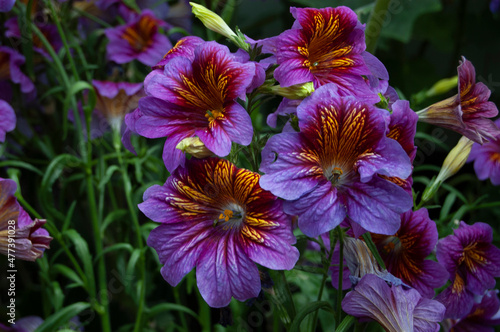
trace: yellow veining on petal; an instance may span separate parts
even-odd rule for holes
[[[127,41],[132,48],[137,51],[143,51],[149,47],[153,42],[152,36],[156,33],[157,29],[157,23],[155,19],[149,16],[145,15],[140,18],[138,22],[126,28],[121,37]]]
[[[244,225],[241,231],[241,234],[252,241],[259,243],[263,243],[264,242],[264,238],[262,236],[258,231],[251,227],[249,227],[246,225]]]
[[[462,294],[465,288],[465,282],[463,278],[458,273],[455,275],[455,279],[452,285],[452,293],[455,294]]]
[[[462,255],[458,260],[459,264],[464,263],[468,269],[473,273],[476,273],[478,265],[486,265],[488,262],[483,251],[478,247],[478,242],[471,244],[464,248]]]
[[[494,161],[495,162],[500,163],[500,153],[496,152],[494,154],[493,152],[490,156],[490,160]]]

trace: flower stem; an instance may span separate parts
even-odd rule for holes
[[[377,0],[375,3],[374,8],[371,14],[367,23],[365,33],[366,47],[366,51],[367,51],[373,54],[376,50],[377,42],[385,20],[388,11],[387,9],[389,4],[391,0]]]
[[[344,247],[343,238],[343,232],[339,225],[337,227],[339,246],[339,269],[338,278],[337,301],[337,314],[336,321],[339,322],[341,321],[341,317],[342,313],[341,304],[343,296],[343,290],[342,292],[343,286],[343,251]]]

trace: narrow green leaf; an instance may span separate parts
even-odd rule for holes
[[[105,231],[110,224],[115,221],[119,220],[128,214],[128,211],[124,209],[120,209],[113,211],[107,215],[103,222],[101,226],[101,232],[103,235]]]
[[[90,304],[85,302],[77,302],[57,311],[52,315],[50,316],[38,327],[37,332],[50,332],[57,331],[58,328],[69,321],[70,319],[79,314],[86,309],[90,308]]]
[[[310,303],[302,308],[297,314],[294,319],[290,327],[289,331],[292,332],[299,332],[300,330],[300,325],[304,319],[307,315],[316,311],[317,310],[321,309],[326,310],[334,314],[336,312],[335,311],[328,302],[324,301],[318,301],[316,302]]]
[[[156,305],[148,310],[147,314],[149,318],[155,317],[157,315],[164,312],[176,311],[185,313],[190,315],[196,319],[198,320],[199,316],[193,311],[187,307],[178,304],[172,303],[163,303]]]
[[[76,285],[84,287],[84,283],[82,280],[74,270],[64,265],[60,264],[56,264],[51,267],[51,272],[55,274],[61,274],[73,281]]]
[[[344,332],[348,331],[348,330],[355,321],[355,317],[349,315],[344,318],[335,331],[336,332]]]
[[[0,162],[0,168],[5,167],[10,167],[23,168],[34,172],[43,177],[44,173],[37,168],[32,165],[25,162],[20,161],[16,160],[7,160],[5,161]]]
[[[104,249],[101,253],[94,258],[94,262],[97,262],[99,258],[107,253],[112,252],[118,250],[125,250],[131,253],[135,249],[128,243],[118,243]]]
[[[95,284],[94,271],[90,254],[87,242],[83,238],[75,229],[71,229],[64,232],[63,235],[65,236],[74,244],[77,255],[83,263],[83,269],[87,277],[87,284],[90,294],[95,294]]]

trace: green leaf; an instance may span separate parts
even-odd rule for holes
[[[389,6],[386,18],[383,22],[378,22],[383,25],[381,32],[381,36],[398,40],[405,43],[409,42],[412,34],[413,26],[418,17],[424,14],[434,12],[440,11],[442,7],[440,0],[420,0],[416,1],[394,1]]]
[[[439,220],[442,220],[447,217],[451,209],[451,208],[455,201],[457,196],[456,195],[455,193],[451,192],[446,198],[441,209],[440,214]]]
[[[117,165],[112,165],[107,169],[105,174],[100,181],[98,186],[99,190],[103,190],[105,185],[108,183],[112,176],[114,172],[118,171],[119,173],[120,169]]]
[[[273,287],[274,293],[272,297],[272,301],[275,305],[278,311],[278,314],[282,322],[288,327],[294,320],[296,315],[296,311],[295,307],[286,277],[284,271],[275,271],[269,270],[270,276],[275,282]]]
[[[320,301],[316,302],[310,303],[302,308],[297,314],[293,321],[289,330],[291,332],[299,332],[300,330],[300,325],[304,319],[307,315],[316,311],[320,309],[326,310],[334,314],[335,312],[334,310],[328,302],[324,301]]]
[[[57,274],[61,274],[71,280],[76,284],[83,287],[84,286],[84,282],[82,280],[74,270],[64,265],[60,264],[56,264],[51,267],[51,272]]]
[[[101,232],[103,235],[105,231],[110,224],[115,221],[119,220],[128,214],[128,211],[124,209],[120,209],[113,211],[107,215],[103,222],[101,226]]]
[[[187,307],[178,304],[170,303],[163,303],[155,306],[149,309],[147,313],[150,319],[151,318],[159,314],[164,312],[177,311],[185,313],[190,315],[196,319],[198,320],[199,316],[193,311]]]
[[[71,222],[73,215],[77,202],[78,201],[73,201],[69,208],[67,214],[66,212],[66,217],[63,223],[63,226],[61,231],[63,232],[67,230]]]
[[[348,331],[348,330],[355,321],[355,317],[349,315],[344,318],[335,331],[338,332],[343,332]]]
[[[97,262],[100,257],[105,254],[113,251],[120,250],[125,250],[131,253],[134,249],[129,243],[118,243],[104,249],[101,253],[94,258],[94,262]]]
[[[58,328],[69,321],[70,319],[79,314],[86,309],[90,308],[90,304],[85,302],[77,302],[57,311],[52,315],[47,318],[36,330],[38,332],[50,332],[57,331]]]
[[[32,165],[21,161],[15,160],[7,160],[5,161],[0,162],[0,168],[5,167],[10,167],[23,168],[34,172],[43,177],[44,173]]]
[[[90,294],[95,294],[95,285],[94,272],[91,257],[87,243],[75,229],[71,229],[64,232],[63,235],[65,236],[74,244],[77,255],[83,263],[83,269],[86,275],[87,279],[87,285]]]

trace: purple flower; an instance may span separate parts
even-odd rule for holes
[[[56,25],[52,24],[44,23],[42,24],[35,24],[38,28],[56,52],[56,53],[60,50],[63,45],[62,41],[58,32]],[[11,37],[19,39],[23,38],[19,26],[17,17],[13,17],[5,22],[6,31],[5,34],[6,37]],[[52,61],[52,59],[50,55],[45,48],[39,37],[33,34],[33,49],[40,54],[46,58],[47,60]]]
[[[496,186],[500,185],[500,135],[495,138],[495,139],[480,145],[476,143],[473,144],[472,149],[468,161],[474,161],[474,170],[479,180],[484,180],[488,178],[491,180],[492,184]],[[500,128],[500,119],[496,119],[495,125]]]
[[[251,142],[253,131],[250,117],[246,111],[236,100],[238,97],[245,100],[247,88],[251,85],[256,72],[254,63],[250,62],[241,63],[226,47],[214,42],[207,42],[195,47],[193,59],[181,56],[173,57],[165,67],[163,73],[158,69],[150,73],[144,82],[147,96],[139,101],[139,109],[128,117],[127,125],[133,128],[138,134],[149,138],[168,137],[164,146],[163,159],[167,168],[171,172],[185,161],[184,153],[175,148],[183,138],[198,136],[208,149],[219,156],[229,155],[232,141],[246,146]]]
[[[161,69],[162,73],[166,64],[172,59],[176,57],[184,57],[193,61],[195,57],[195,51],[196,47],[204,43],[204,40],[198,37],[194,36],[186,36],[178,41],[175,46],[168,51],[163,57],[152,69]]]
[[[500,0],[491,0],[490,3],[490,9],[492,13],[498,13],[498,12],[500,8]]]
[[[1,0],[0,3],[0,12],[9,12],[13,7],[15,3],[15,0]]]
[[[436,245],[438,240],[438,234],[435,222],[429,218],[427,210],[424,208],[414,212],[409,211],[402,214],[401,219],[401,228],[392,236],[372,234],[372,238],[380,254],[384,261],[389,272],[400,279],[406,284],[413,287],[419,291],[422,296],[429,298],[435,297],[434,289],[443,286],[446,282],[448,278],[448,273],[444,267],[435,261],[424,259],[432,252]]]
[[[450,330],[454,332],[494,332],[495,330],[494,326],[500,325],[500,302],[497,294],[498,290],[491,290],[484,295],[480,303],[474,303],[474,304],[469,314],[465,317],[455,322]]]
[[[374,103],[378,101],[378,97],[370,91],[369,87],[363,79],[361,75],[372,75],[371,71],[367,65],[363,56],[366,45],[364,41],[364,28],[358,20],[356,15],[351,9],[344,7],[315,9],[311,8],[299,8],[291,7],[290,11],[296,19],[292,29],[284,32],[278,36],[263,41],[265,51],[275,54],[278,67],[274,73],[276,80],[284,87],[313,81],[315,88],[328,83],[336,83],[340,95],[355,95],[365,98],[370,94]],[[375,57],[369,57],[369,60],[383,67]]]
[[[348,314],[365,320],[367,319],[376,321],[383,326],[385,330],[389,332],[412,331],[426,332],[433,331],[439,331],[439,323],[443,318],[445,307],[440,303],[436,301],[424,298],[414,289],[409,289],[405,290],[402,286],[395,286],[389,287],[383,280],[376,276],[371,274],[366,274],[353,290],[346,294],[342,302],[342,309]]]
[[[419,112],[419,120],[451,129],[463,135],[477,143],[482,144],[486,141],[493,139],[500,134],[500,130],[489,118],[495,117],[498,113],[496,105],[492,102],[488,101],[491,93],[487,86],[482,83],[475,83],[475,69],[471,62],[463,57],[458,69],[459,94],[434,104]]]
[[[140,62],[149,66],[154,66],[172,46],[170,42],[166,36],[159,32],[160,27],[165,26],[165,22],[158,20],[150,10],[144,10],[141,15],[134,19],[128,24],[114,28],[105,29],[105,33],[109,41],[107,48],[107,54],[109,59],[117,63],[121,64],[130,62],[136,59]]]
[[[437,250],[436,255],[439,262],[444,265],[449,273],[452,284],[439,295],[438,300],[447,306],[446,317],[453,318],[461,318],[469,313],[473,305],[473,299],[474,295],[483,295],[486,290],[495,287],[495,277],[500,277],[500,250],[492,244],[493,236],[492,228],[487,224],[478,222],[470,226],[466,224],[462,221],[458,229],[454,229],[454,234],[440,240],[437,246]]]
[[[193,159],[186,161],[186,168],[177,168],[163,186],[156,185],[148,189],[144,195],[144,203],[139,204],[139,208],[147,217],[162,224],[152,231],[148,239],[148,244],[158,252],[160,262],[164,265],[161,272],[166,281],[173,286],[177,285],[186,274],[196,267],[197,284],[202,296],[211,307],[223,307],[229,304],[232,296],[241,301],[257,296],[262,288],[256,263],[268,268],[280,270],[293,268],[299,256],[298,250],[292,246],[295,242],[291,227],[291,220],[282,210],[282,202],[259,186],[259,174],[238,168],[226,160],[217,158],[210,158],[201,160]]]
[[[285,212],[299,216],[299,227],[307,236],[317,236],[334,228],[348,216],[368,231],[390,235],[394,234],[400,227],[400,214],[412,208],[412,197],[396,184],[379,177],[378,175],[393,176],[406,179],[411,174],[411,166],[409,158],[399,143],[392,139],[386,137],[388,112],[366,104],[353,97],[340,97],[336,91],[335,85],[329,84],[321,87],[301,103],[297,109],[300,132],[281,133],[270,138],[262,152],[262,161],[260,170],[266,174],[261,177],[261,186],[276,195],[287,200],[284,205]]]
[[[14,195],[18,186],[12,180],[0,178],[0,253],[6,255],[13,254],[11,244],[8,237],[15,237],[15,258],[30,261],[34,261],[43,255],[44,250],[49,248],[49,244],[52,239],[46,230],[41,228],[47,221],[36,219],[33,221],[30,217],[18,203]]]
[[[0,99],[0,119],[2,119],[0,122],[0,142],[4,142],[5,140],[6,132],[8,132],[14,130],[16,125],[16,116],[14,111],[10,105],[5,101]]]
[[[35,86],[27,76],[23,74],[20,68],[25,63],[25,58],[18,52],[6,46],[0,46],[0,98],[9,102],[12,97],[11,87],[9,81],[20,85],[21,92],[26,94],[35,92]]]

